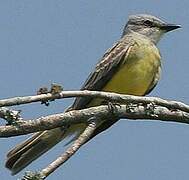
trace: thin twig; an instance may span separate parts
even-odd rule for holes
[[[65,98],[80,97],[104,98],[104,99],[116,102],[129,103],[153,103],[156,105],[164,106],[168,108],[174,109],[178,109],[187,112],[189,112],[189,105],[187,105],[181,102],[174,101],[170,101],[155,97],[146,97],[127,95],[123,95],[115,93],[96,91],[91,91],[86,90],[82,91],[62,91],[59,93],[54,94],[50,93],[37,95],[29,96],[17,97],[0,100],[0,107],[5,106],[10,106],[24,104],[30,103],[37,102],[52,100]]]
[[[64,163],[79,150],[79,149],[91,136],[95,130],[97,126],[97,122],[93,121],[89,123],[89,124],[82,134],[79,136],[77,140],[75,140],[73,144],[61,155],[54,161],[41,171],[42,176],[43,174],[44,179],[52,173],[59,167]]]

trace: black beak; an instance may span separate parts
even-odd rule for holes
[[[180,25],[170,24],[165,24],[160,27],[161,29],[166,31],[167,32],[180,28],[182,27]]]

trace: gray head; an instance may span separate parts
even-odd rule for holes
[[[179,25],[171,24],[167,23],[163,21],[158,18],[151,15],[143,14],[140,14],[136,15],[131,15],[129,18],[128,22],[125,27],[123,33],[122,37],[126,34],[133,31],[140,34],[144,35],[148,37],[155,43],[157,43],[160,39],[163,34],[167,32],[168,32],[181,27]]]

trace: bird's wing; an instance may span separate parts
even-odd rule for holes
[[[115,44],[114,44],[112,48],[108,49],[107,51],[98,63],[95,68],[93,72],[91,73],[82,87],[81,90],[102,90],[105,85],[109,81],[119,68],[121,64],[123,64],[130,51],[134,44],[134,42],[129,36],[121,39]],[[79,109],[84,108],[88,105],[92,98],[85,97],[78,97],[74,102],[71,108],[72,109]]]

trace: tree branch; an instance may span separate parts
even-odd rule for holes
[[[64,163],[79,150],[79,149],[91,136],[95,130],[97,126],[98,121],[96,121],[93,119],[89,124],[82,134],[80,135],[68,149],[54,161],[45,168],[40,172],[42,175],[44,179],[52,173],[59,167]]]
[[[64,153],[48,166],[41,171],[36,173],[30,172],[23,177],[28,179],[35,179],[35,177],[39,179],[44,179],[48,176],[71,157],[90,137],[93,133],[97,127],[97,124],[101,121],[108,121],[112,116],[118,119],[124,118],[128,119],[139,120],[152,120],[169,121],[189,124],[189,106],[181,102],[174,101],[170,101],[155,97],[143,97],[104,92],[92,91],[86,91],[52,91],[49,93],[31,96],[19,97],[12,98],[0,100],[0,117],[8,120],[12,118],[17,120],[16,123],[4,126],[0,126],[0,137],[8,137],[22,135],[40,131],[49,130],[54,128],[61,127],[73,124],[84,123],[88,124],[87,128],[84,131],[67,150],[65,153]],[[31,103],[36,102],[41,102],[47,104],[51,101],[57,99],[66,98],[70,98],[72,97],[81,97],[102,98],[109,101],[113,104],[113,109],[108,105],[104,105],[78,110],[72,110],[68,112],[50,115],[31,120],[25,120],[19,117],[17,111],[10,110],[1,106],[11,106],[15,105]],[[92,118],[94,120],[89,122]]]
[[[157,106],[153,104],[144,104],[146,105],[138,104],[129,104],[127,105],[120,105],[116,106],[116,110],[112,113],[111,109],[106,105],[95,107],[93,107],[81,110],[74,110],[69,112],[51,115],[44,117],[39,118],[35,120],[21,121],[17,121],[17,125],[0,126],[0,137],[5,137],[16,136],[45,130],[72,124],[86,123],[89,118],[95,117],[99,119],[109,119],[109,117],[113,115],[117,118],[135,119],[139,120],[144,119],[158,120],[185,123],[189,124],[189,113],[182,111],[174,109],[168,109],[167,107]]]
[[[82,110],[77,110],[78,114],[82,114],[81,116],[82,118],[85,123],[87,119],[88,118],[91,117],[92,120],[84,131],[64,153],[51,163],[45,168],[40,171],[35,173],[31,172],[29,172],[31,180],[33,179],[31,178],[38,176],[39,178],[37,179],[41,180],[46,178],[63,164],[72,156],[73,156],[78,149],[88,140],[98,126],[97,125],[101,120],[105,122],[105,119],[109,119],[108,116],[112,115],[111,113],[111,109],[106,106],[98,106],[100,107],[95,107]],[[117,105],[113,115],[116,117],[122,118],[140,119],[138,120],[145,119],[152,119],[156,120],[169,121],[185,123],[189,124],[189,113],[178,110],[169,110],[168,108],[159,106],[157,107],[152,104],[142,105],[130,104],[128,105]],[[87,118],[83,118],[84,117],[88,117]]]
[[[18,97],[0,100],[0,106],[8,106],[35,102],[38,101],[43,101],[62,98],[76,97],[80,96],[84,97],[103,98],[112,102],[118,102],[122,104],[126,104],[126,106],[120,106],[114,114],[117,118],[138,119],[157,119],[167,121],[172,121],[177,122],[188,123],[189,106],[183,103],[175,101],[168,101],[160,98],[154,97],[145,97],[126,95],[122,95],[114,93],[93,91],[61,91],[60,93],[52,94],[50,93],[32,96]],[[85,123],[87,119],[96,116],[100,117],[101,119],[106,118],[108,119],[108,116],[112,115],[107,107],[108,106],[102,106],[98,107],[94,107],[83,110],[72,111],[64,113],[56,114],[47,116],[32,120],[28,120],[18,119],[14,125],[0,126],[0,137],[5,137],[16,136],[50,129],[70,124]],[[5,113],[2,110],[2,118]],[[148,112],[151,107],[151,113]]]
[[[0,107],[18,105],[44,101],[59,99],[66,98],[79,97],[83,97],[102,98],[111,101],[115,102],[130,103],[151,103],[173,109],[177,109],[189,112],[189,105],[187,105],[181,102],[175,101],[170,101],[166,100],[156,97],[145,97],[129,95],[123,95],[115,93],[107,92],[95,91],[91,91],[85,90],[83,91],[62,91],[58,93],[49,93],[37,95],[29,96],[17,97],[0,100]]]

